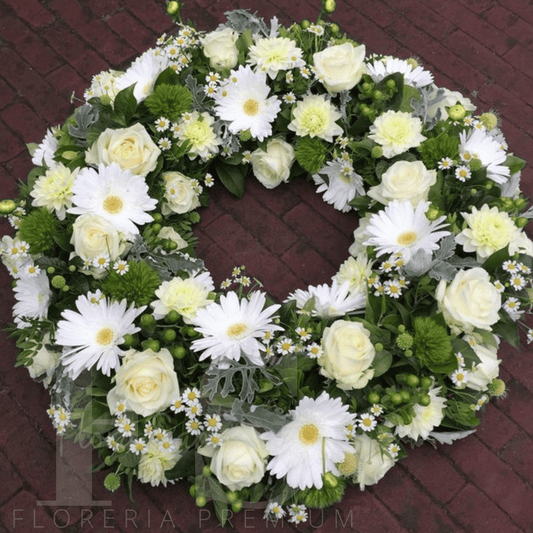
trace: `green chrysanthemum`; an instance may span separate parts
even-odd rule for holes
[[[162,84],[155,88],[154,92],[146,98],[144,102],[153,116],[158,117],[163,116],[172,121],[176,120],[184,113],[190,110],[192,99],[190,92],[185,86]]]
[[[436,168],[441,160],[445,158],[450,158],[454,160],[459,159],[459,140],[457,136],[452,136],[444,133],[436,137],[427,139],[425,142],[420,145],[418,149],[421,154],[423,162],[427,168]]]
[[[295,496],[296,501],[303,503],[307,508],[325,508],[341,501],[345,491],[346,483],[344,479],[333,476],[331,473],[327,473],[324,477],[324,483],[321,489],[314,488],[314,487],[299,491]],[[334,483],[330,482],[334,480]]]
[[[318,138],[304,137],[300,137],[297,142],[295,152],[295,157],[299,164],[304,169],[310,174],[314,174],[320,171],[324,167],[328,150],[326,144]]]
[[[55,243],[54,239],[57,229],[56,217],[45,208],[40,208],[35,210],[22,219],[19,229],[19,235],[20,239],[25,241],[29,244],[32,254],[44,253],[52,248]]]
[[[417,317],[414,322],[414,327],[415,331],[413,345],[412,349],[415,356],[423,365],[428,367],[432,371],[438,373],[447,373],[457,369],[457,360],[453,352],[450,338],[445,327],[439,324],[432,317]]]
[[[129,304],[133,304],[137,307],[147,305],[155,299],[155,293],[161,282],[159,274],[146,263],[141,261],[128,261],[129,268],[127,273],[122,275],[113,270],[105,280],[103,289],[105,294],[109,295],[113,299],[119,301],[125,298]]]

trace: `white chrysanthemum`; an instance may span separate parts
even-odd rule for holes
[[[186,141],[190,141],[189,154],[192,159],[197,154],[204,160],[218,153],[218,148],[222,141],[215,133],[213,129],[214,118],[206,112],[200,113],[195,111],[186,118],[180,121],[180,127],[177,136],[182,142]]]
[[[155,82],[160,73],[170,65],[168,58],[154,49],[150,49],[137,58],[125,72],[121,77],[116,80],[115,85],[118,92],[136,83],[133,93],[138,103],[142,101],[153,92]]]
[[[293,111],[293,120],[287,127],[299,136],[319,137],[329,142],[333,142],[333,138],[343,134],[343,130],[336,122],[342,116],[324,95],[310,95],[299,101]]]
[[[129,234],[138,234],[139,230],[136,224],[141,225],[151,222],[154,218],[145,212],[153,210],[157,207],[157,200],[148,197],[148,186],[144,178],[120,167],[116,162],[108,166],[99,165],[98,171],[87,167],[81,170],[72,187],[72,202],[75,206],[67,210],[71,213],[82,215],[87,213],[99,216],[113,224],[117,230]]]
[[[462,245],[466,252],[476,252],[478,261],[481,261],[509,244],[518,238],[520,231],[511,218],[508,213],[499,211],[497,207],[490,208],[487,204],[484,204],[479,211],[476,207],[472,207],[472,213],[462,213],[467,225],[465,229],[455,237],[456,242]]]
[[[153,487],[162,484],[166,487],[167,482],[174,483],[174,480],[167,480],[165,476],[165,471],[173,468],[181,457],[181,439],[173,439],[169,440],[170,446],[162,446],[158,438],[151,438],[146,445],[146,451],[142,456],[138,468],[138,477],[141,482],[146,483],[150,483]]]
[[[253,364],[264,365],[260,353],[265,351],[265,346],[260,340],[264,335],[266,331],[283,330],[278,326],[272,324],[272,315],[279,309],[280,305],[273,305],[264,309],[266,298],[263,292],[254,292],[249,300],[244,297],[241,301],[235,292],[230,292],[226,295],[221,296],[220,303],[213,303],[206,307],[198,310],[194,322],[197,326],[197,331],[202,334],[203,338],[194,340],[190,348],[194,351],[202,351],[200,361],[211,357],[213,361],[222,359],[239,360],[242,354],[246,355]]]
[[[240,66],[238,70],[232,71],[228,82],[224,84],[215,96],[215,112],[223,120],[230,122],[229,129],[233,134],[249,130],[252,136],[261,141],[272,134],[272,123],[276,118],[281,106],[280,100],[275,96],[268,97],[270,88],[266,81],[266,74],[262,72],[254,73],[250,67]]]
[[[209,298],[210,292],[214,291],[214,284],[209,272],[204,272],[184,279],[180,277],[176,277],[168,281],[163,282],[155,292],[155,294],[159,299],[150,304],[154,309],[154,317],[159,320],[165,316],[171,311],[177,311],[183,318],[186,323],[190,323],[199,309],[208,305],[213,302]]]
[[[354,199],[357,194],[365,195],[362,177],[353,171],[353,166],[340,158],[335,160],[328,162],[317,174],[313,175],[313,179],[316,185],[318,185],[317,192],[323,194],[324,201],[332,205],[339,211],[346,212],[351,209],[349,202]],[[322,178],[321,173],[328,177],[327,181]]]
[[[54,130],[48,129],[46,134],[40,145],[36,149],[32,157],[32,163],[37,166],[46,165],[50,169],[54,167],[57,163],[54,159],[55,152],[59,145],[58,141],[54,136]]]
[[[321,318],[332,318],[345,315],[351,312],[362,309],[366,306],[366,292],[362,291],[351,292],[349,283],[340,284],[334,278],[331,285],[324,284],[317,286],[309,286],[307,291],[297,290],[288,297],[287,301],[295,300],[298,308],[303,309],[310,300],[314,297],[313,304],[312,314]]]
[[[17,301],[12,309],[16,324],[24,328],[24,318],[41,320],[47,317],[49,304],[52,294],[50,289],[48,277],[45,272],[41,272],[37,276],[29,277],[25,277],[18,280],[14,289],[14,296]]]
[[[384,254],[401,253],[404,260],[408,262],[412,254],[421,249],[429,252],[439,248],[438,241],[445,236],[449,235],[450,231],[437,231],[447,225],[443,216],[432,222],[428,220],[425,214],[430,204],[429,202],[421,202],[415,207],[408,201],[401,202],[394,200],[383,210],[372,216],[368,225],[365,229],[365,233],[368,237],[364,244],[368,246],[374,246],[378,257]]]
[[[70,208],[72,204],[72,188],[79,169],[72,171],[61,163],[56,163],[53,167],[46,171],[45,175],[38,177],[30,194],[34,199],[31,204],[38,207],[44,207],[51,211],[55,211],[59,220],[64,220],[66,213],[66,209]]]
[[[280,70],[290,70],[294,68],[299,68],[304,66],[305,62],[302,58],[302,51],[293,40],[283,37],[274,37],[269,37],[256,39],[255,45],[250,46],[248,61],[252,66],[256,65],[258,70],[266,73],[271,79],[275,78]]]
[[[367,290],[367,281],[372,273],[372,266],[373,262],[368,258],[366,254],[361,254],[355,258],[350,256],[340,267],[336,275],[332,278],[340,285],[347,283],[351,293],[359,293],[366,294]]]
[[[416,441],[420,437],[425,440],[429,437],[429,433],[436,427],[440,425],[444,417],[444,410],[446,403],[446,399],[439,395],[441,387],[429,389],[428,394],[431,399],[431,403],[427,406],[423,406],[419,404],[415,404],[413,408],[414,412],[413,418],[410,424],[406,425],[397,425],[395,429],[395,434],[401,437],[409,437]]]
[[[262,435],[266,442],[266,447],[272,458],[266,468],[279,479],[284,478],[290,487],[303,489],[313,487],[320,489],[323,485],[322,475],[328,472],[340,475],[335,465],[344,461],[345,453],[351,452],[352,448],[347,439],[346,427],[350,424],[354,424],[354,417],[339,398],[332,399],[325,391],[316,400],[305,396],[291,413],[292,421],[281,428],[277,433],[267,432]]]
[[[392,57],[387,57],[383,59],[367,65],[368,72],[374,82],[378,83],[389,75],[396,73],[400,73],[403,75],[405,84],[418,88],[426,87],[433,82],[433,77],[432,73],[424,69],[420,66],[413,67],[408,61]]]
[[[422,123],[420,119],[405,112],[389,110],[378,117],[370,127],[370,131],[369,138],[373,140],[378,144],[382,146],[384,157],[391,158],[403,153],[411,148],[417,147],[427,138],[421,134],[422,128]]]
[[[65,310],[62,314],[63,319],[58,322],[55,341],[56,345],[63,346],[62,361],[74,380],[85,369],[90,369],[94,366],[105,375],[110,375],[111,369],[116,369],[119,365],[119,355],[126,353],[118,347],[124,343],[124,335],[136,333],[140,328],[136,327],[133,322],[146,308],[126,308],[127,304],[125,299],[120,302],[101,300],[97,303],[93,303],[84,295],[80,295],[76,301],[77,312],[70,310]]]
[[[510,168],[504,165],[507,158],[507,154],[502,148],[500,143],[489,134],[483,131],[474,128],[471,132],[464,131],[459,134],[460,142],[459,152],[462,158],[470,159],[479,159],[484,167],[487,169],[487,177],[500,184],[506,183],[510,175]]]

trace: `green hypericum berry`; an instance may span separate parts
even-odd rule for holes
[[[159,352],[160,350],[160,343],[158,340],[154,339],[148,339],[144,341],[141,344],[144,350],[151,350],[154,352]]]
[[[406,377],[406,384],[411,387],[416,387],[420,384],[420,380],[419,377],[413,374],[411,374]]]
[[[154,316],[150,314],[143,314],[141,317],[140,321],[141,327],[146,328],[148,329],[156,325],[156,320]]]
[[[421,385],[422,389],[427,390],[432,386],[433,382],[432,378],[431,378],[427,376],[423,376],[420,380],[420,387]]]
[[[373,404],[377,404],[379,403],[381,398],[379,394],[376,392],[370,392],[367,397],[369,403]]]
[[[189,492],[190,496],[194,498],[196,495],[197,490],[197,486],[194,484],[192,484],[189,489]]]
[[[401,390],[400,393],[403,402],[405,403],[409,402],[411,398],[411,394],[406,390]]]
[[[211,476],[212,473],[209,465],[205,465],[203,468],[202,472],[205,477]]]
[[[431,398],[429,395],[425,394],[420,396],[417,403],[423,406],[429,406],[431,403]]]
[[[302,29],[306,30],[307,29],[310,27],[310,21],[306,19],[304,19],[303,21],[302,19],[301,25]]]
[[[232,491],[228,491],[227,493],[226,491],[226,497],[229,503],[233,503],[237,501],[238,499],[238,495],[236,492]]]
[[[205,497],[206,496],[198,496],[195,501],[197,506],[199,507],[203,507],[206,505],[207,501]]]
[[[239,138],[241,142],[245,142],[249,141],[252,137],[250,130],[244,130],[246,131],[241,131],[239,135]]]
[[[16,208],[17,207],[14,201],[10,199],[5,199],[0,202],[0,214],[3,215],[7,215],[13,212]]]
[[[177,359],[181,359],[185,357],[186,353],[187,353],[185,348],[182,346],[177,346],[173,348],[171,354]]]
[[[108,491],[113,492],[117,490],[120,486],[121,484],[121,480],[120,476],[114,473],[109,473],[104,480],[104,486]]]
[[[525,217],[519,217],[515,219],[513,220],[518,228],[523,228],[528,225],[529,221],[529,219]]]
[[[373,147],[371,151],[371,156],[376,159],[378,159],[382,157],[383,155],[383,148],[380,146],[377,145]]]
[[[403,399],[401,393],[394,393],[390,396],[390,400],[393,405],[398,405],[402,403],[403,401]]]
[[[164,341],[169,343],[174,341],[176,339],[177,335],[176,331],[172,329],[166,329],[163,334],[163,337]]]
[[[323,0],[324,11],[327,13],[332,13],[334,12],[336,8],[336,4],[335,0]]]
[[[232,504],[232,511],[236,513],[239,512],[242,508],[243,504],[242,500],[239,500]]]
[[[455,121],[463,120],[466,115],[466,110],[463,105],[459,104],[455,104],[457,105],[451,106],[448,110],[448,114],[451,119]]]
[[[181,7],[180,2],[176,1],[170,1],[167,5],[167,13],[172,16],[177,14],[179,11]]]

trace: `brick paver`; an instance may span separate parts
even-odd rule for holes
[[[508,384],[508,398],[490,405],[477,434],[450,447],[416,449],[378,485],[363,492],[354,487],[336,508],[312,514],[312,520],[298,530],[330,532],[341,528],[365,533],[533,532],[533,355],[529,346],[518,352],[504,345],[502,373]],[[0,179],[2,195],[14,195],[16,182],[32,168],[24,143],[41,141],[48,127],[63,122],[71,109],[70,96],[74,90],[79,97],[95,73],[108,68],[122,68],[172,27],[161,0],[0,0]],[[334,18],[351,36],[366,44],[368,50],[407,57],[414,54],[433,72],[437,83],[468,95],[481,109],[499,109],[509,144],[517,155],[533,161],[532,108],[533,2],[524,0],[340,0]],[[45,531],[143,531],[219,532],[212,508],[197,509],[184,484],[177,484],[166,489],[134,484],[134,504],[121,491],[111,495],[102,488],[103,473],[94,474],[94,501],[111,500],[111,507],[39,507],[38,500],[55,500],[56,441],[45,412],[48,394],[21,369],[13,369],[14,344],[3,332],[0,366],[0,531],[16,532]],[[223,190],[215,190],[197,231],[198,249],[218,284],[236,264],[246,264],[249,274],[259,278],[278,301],[295,289],[326,282],[345,258],[357,219],[337,212],[322,202],[310,184],[296,183],[270,191],[251,182],[245,199],[238,202]],[[276,14],[282,23],[314,17],[320,0],[185,0],[184,18],[196,21],[200,30],[214,29],[229,8],[249,8],[267,19]],[[9,277],[3,269],[0,273],[0,326],[9,323],[13,301]],[[264,530],[260,511],[251,509],[230,521],[236,531]],[[523,173],[523,191],[533,197],[533,172],[531,164]]]

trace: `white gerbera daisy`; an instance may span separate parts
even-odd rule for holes
[[[387,57],[379,61],[375,61],[367,66],[369,74],[376,83],[393,73],[400,73],[403,75],[405,84],[418,88],[424,87],[433,83],[433,76],[430,71],[425,70],[420,66],[413,67],[408,61],[397,58]]]
[[[57,163],[54,159],[55,152],[59,146],[58,140],[54,137],[54,133],[53,129],[48,129],[44,138],[33,154],[32,163],[37,166],[45,165],[50,169],[54,167]]]
[[[276,118],[281,106],[280,100],[275,96],[268,97],[270,88],[266,82],[266,74],[262,72],[254,73],[250,67],[240,66],[238,70],[232,71],[229,80],[221,88],[215,96],[215,112],[223,120],[230,122],[229,127],[230,132],[235,134],[240,132],[249,130],[252,136],[262,141],[273,133],[271,124]]]
[[[309,95],[299,102],[293,110],[293,120],[287,127],[299,136],[319,137],[329,142],[333,142],[333,138],[343,134],[343,129],[336,122],[342,116],[324,95]]]
[[[318,185],[317,192],[323,194],[324,201],[332,205],[339,211],[346,212],[353,208],[348,204],[358,194],[365,195],[362,177],[353,171],[353,167],[345,161],[339,158],[329,162],[317,174],[313,175],[313,179],[316,185]],[[328,179],[324,180],[320,174],[326,175]]]
[[[96,363],[96,368],[106,375],[110,375],[110,370],[118,368],[119,364],[119,356],[125,352],[118,347],[124,342],[124,335],[133,334],[140,330],[133,322],[146,308],[126,308],[127,303],[125,299],[120,302],[110,301],[103,299],[97,303],[93,303],[84,295],[80,295],[76,301],[77,312],[70,310],[65,310],[62,314],[63,320],[58,321],[55,344],[63,347],[62,360],[67,369],[74,379],[85,369],[91,369]]]
[[[430,203],[422,201],[414,208],[408,200],[402,202],[394,200],[383,210],[372,216],[368,225],[365,230],[366,235],[370,237],[363,244],[376,247],[377,257],[384,254],[400,253],[407,264],[412,254],[421,249],[431,251],[439,249],[438,241],[445,236],[450,235],[449,231],[436,231],[446,226],[444,215],[431,223],[425,215]]]
[[[197,331],[202,334],[204,338],[193,341],[191,347],[192,351],[203,351],[200,357],[200,361],[211,357],[213,361],[224,359],[238,361],[243,353],[253,364],[263,365],[260,353],[265,351],[265,347],[260,341],[266,331],[282,330],[282,328],[272,324],[272,315],[279,309],[280,305],[273,305],[264,309],[266,298],[263,292],[254,292],[249,300],[245,298],[240,300],[236,292],[228,292],[228,294],[221,296],[220,303],[213,303],[206,307],[198,310],[193,323],[197,325]]]
[[[285,478],[290,487],[303,489],[313,487],[320,489],[323,485],[322,475],[328,472],[339,475],[335,464],[343,461],[345,454],[350,452],[352,448],[347,439],[346,428],[349,424],[354,424],[354,417],[339,398],[332,398],[324,391],[316,400],[305,396],[291,413],[292,421],[285,425],[277,433],[267,432],[262,435],[269,453],[272,457],[266,468],[278,478]]]
[[[16,302],[13,308],[13,314],[17,325],[24,327],[23,318],[42,320],[47,317],[50,300],[52,295],[47,274],[41,271],[38,275],[31,277],[25,277],[18,280],[13,290]]]
[[[250,46],[248,62],[252,65],[256,65],[258,70],[266,73],[271,79],[275,78],[280,70],[290,70],[294,68],[299,68],[304,66],[305,62],[302,58],[302,51],[293,40],[285,37],[274,37],[270,37],[257,39],[254,45]]]
[[[370,127],[370,131],[369,138],[382,146],[384,157],[391,158],[403,153],[411,148],[417,147],[427,138],[421,134],[422,128],[422,123],[420,119],[406,112],[389,110],[378,117]]]
[[[124,74],[115,81],[115,85],[118,91],[136,84],[133,93],[138,103],[142,101],[153,92],[155,82],[160,73],[167,68],[170,64],[168,57],[160,53],[156,50],[150,49],[137,58],[132,64],[124,73]]]
[[[56,163],[53,167],[47,170],[45,174],[37,179],[30,194],[34,199],[32,202],[32,206],[45,207],[50,211],[55,210],[57,216],[59,220],[64,220],[66,213],[66,209],[70,208],[72,204],[72,188],[79,170],[78,168],[72,171],[61,163]]]
[[[208,305],[213,302],[209,298],[210,292],[214,291],[214,284],[211,276],[209,272],[205,272],[200,274],[198,273],[188,278],[176,277],[168,281],[163,282],[155,292],[155,294],[159,299],[150,304],[154,309],[154,317],[158,320],[164,317],[171,311],[177,311],[184,319],[185,323],[191,323],[199,309]]]
[[[88,167],[83,169],[78,175],[72,187],[72,202],[74,206],[68,212],[82,215],[88,213],[99,216],[112,223],[117,230],[129,234],[138,234],[139,230],[136,224],[141,225],[152,221],[153,217],[145,212],[156,208],[157,200],[148,197],[148,186],[143,177],[122,169],[117,163],[113,163],[109,166],[99,165],[98,171]]]
[[[479,159],[484,167],[487,169],[487,177],[500,184],[506,183],[510,175],[510,168],[504,165],[507,158],[507,154],[502,148],[499,142],[486,132],[474,128],[470,132],[464,131],[459,134],[461,145],[460,143],[459,151],[462,158]]]

